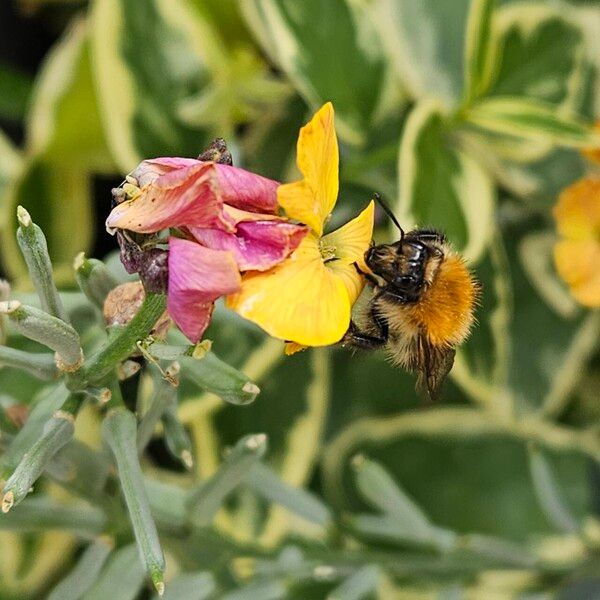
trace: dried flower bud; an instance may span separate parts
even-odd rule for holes
[[[145,298],[145,293],[143,285],[139,282],[127,282],[115,287],[108,295],[104,303],[103,310],[103,314],[105,321],[108,326],[113,326],[118,325],[123,326],[129,323],[138,312]],[[171,323],[168,313],[165,311],[159,319],[151,333],[151,335],[158,339],[163,339],[166,335]]]
[[[152,248],[148,250],[143,250],[132,238],[120,231],[117,231],[117,239],[121,250],[120,259],[126,270],[129,274],[138,273],[146,291],[154,293],[165,293],[167,290],[168,278],[168,251],[157,248]]]
[[[164,293],[167,291],[168,279],[168,251],[157,248],[154,248],[143,253],[141,259],[139,274],[146,291],[153,293]]]
[[[198,160],[205,161],[211,161],[219,164],[223,164],[231,166],[233,165],[232,155],[228,149],[225,140],[222,138],[216,138],[208,147],[208,148],[198,155]]]

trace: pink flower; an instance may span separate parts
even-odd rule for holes
[[[209,322],[215,299],[239,291],[241,280],[240,271],[266,271],[287,258],[298,246],[307,232],[307,228],[278,216],[277,182],[229,165],[177,157],[166,157],[143,161],[128,177],[125,184],[115,192],[120,201],[113,209],[106,222],[108,231],[125,230],[139,234],[156,234],[164,230],[175,229],[177,234],[168,237],[168,309],[172,318],[189,339],[195,342],[201,338]],[[142,248],[136,246],[137,255],[148,256],[146,242]],[[155,245],[164,241],[154,235],[148,239]]]

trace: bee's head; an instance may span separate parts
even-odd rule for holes
[[[374,274],[380,277],[401,294],[409,299],[417,299],[424,286],[425,269],[429,255],[428,245],[418,240],[407,236],[399,241],[392,244],[384,244],[372,246],[365,254],[365,262]]]
[[[398,244],[381,244],[371,246],[365,254],[365,262],[374,274],[378,275],[387,280],[386,273],[390,273],[398,268],[396,266],[398,259]]]

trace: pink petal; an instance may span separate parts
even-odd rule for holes
[[[237,224],[237,232],[234,234],[215,229],[203,228],[190,228],[190,232],[201,244],[214,249],[231,251],[241,271],[250,270],[266,271],[285,259],[296,249],[308,231],[307,227],[286,222],[282,220],[243,221]]]
[[[142,187],[154,181],[160,176],[168,172],[178,169],[185,168],[199,164],[200,161],[195,159],[176,157],[160,157],[157,158],[145,160],[136,167],[130,174],[134,178],[138,181],[139,187]]]
[[[111,212],[106,222],[107,229],[126,229],[142,233],[152,233],[171,227],[180,227],[188,225],[203,227],[213,227],[233,230],[231,219],[224,215],[222,198],[218,192],[219,185],[216,172],[213,164],[195,161],[191,166],[170,171],[160,176],[153,182],[145,186],[137,196],[116,206]]]
[[[236,167],[227,165],[215,164],[220,189],[224,202],[243,210],[267,212],[275,212],[278,208],[276,192],[279,183],[275,181]],[[143,186],[156,180],[158,176],[162,175],[174,170],[191,167],[200,164],[208,164],[195,159],[176,157],[161,157],[143,161],[131,174]]]
[[[279,206],[277,199],[278,182],[255,174],[245,170],[227,165],[215,164],[218,175],[219,183],[224,202],[237,208],[248,211],[274,213],[278,210]]]
[[[206,248],[192,241],[171,237],[169,241],[169,254],[168,311],[172,318],[184,334],[194,343],[200,340],[210,320],[214,302],[218,297],[239,291],[241,283],[241,277],[235,260],[230,252]]]
[[[274,214],[252,212],[236,208],[225,203],[223,207],[225,215],[231,220],[232,223],[236,224],[242,221],[252,221],[275,220],[280,220],[283,218]]]

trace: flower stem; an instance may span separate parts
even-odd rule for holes
[[[93,384],[99,383],[104,379],[116,368],[118,364],[126,359],[135,348],[136,342],[147,337],[166,308],[166,297],[162,294],[156,294],[148,293],[145,298],[143,303],[138,312],[128,324],[104,346],[87,360],[79,371],[71,375],[69,382],[69,388],[73,390],[81,390]]]

